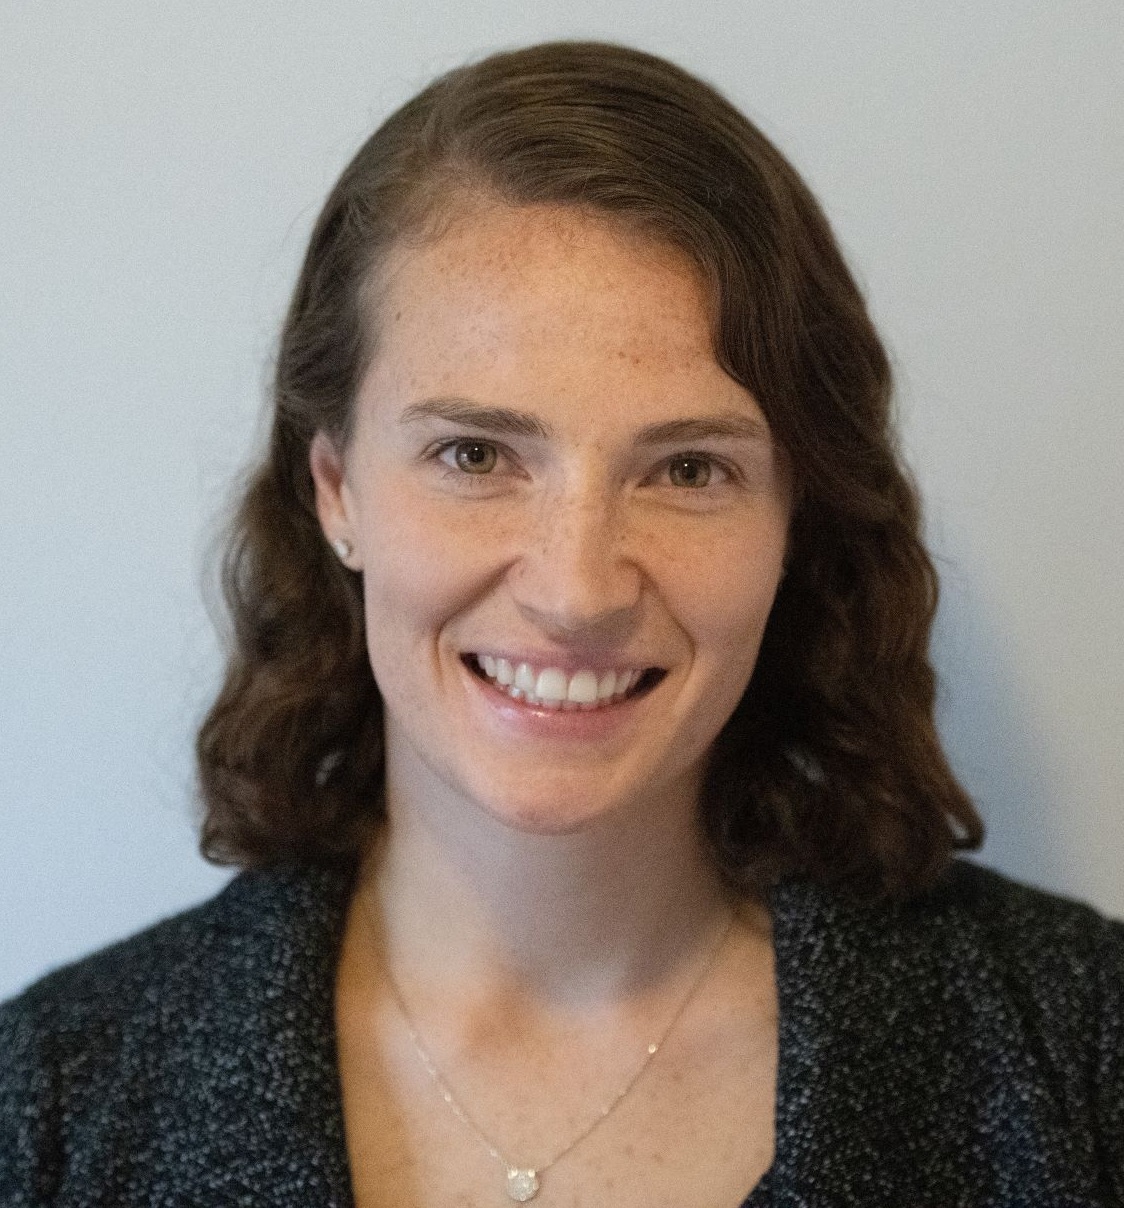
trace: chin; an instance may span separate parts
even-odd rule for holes
[[[598,805],[587,802],[583,807],[561,806],[556,797],[548,801],[539,801],[523,799],[483,801],[483,807],[493,819],[514,831],[527,835],[560,836],[577,834],[594,828],[617,810],[609,802]]]

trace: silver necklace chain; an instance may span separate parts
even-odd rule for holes
[[[533,1199],[540,1190],[542,1175],[583,1141],[610,1115],[632,1090],[645,1072],[713,968],[733,926],[735,916],[732,912],[730,918],[695,978],[656,1040],[648,1044],[643,1060],[618,1092],[599,1111],[584,1128],[547,1161],[535,1167],[521,1166],[506,1157],[459,1101],[423,1042],[387,962],[383,965],[389,987],[406,1024],[412,1044],[423,1066],[452,1112],[478,1139],[490,1155],[504,1170],[506,1191],[510,1199],[521,1203]]]

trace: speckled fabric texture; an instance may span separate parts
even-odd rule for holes
[[[746,1201],[747,1207],[1020,1208],[1124,1205],[1124,928],[1081,907],[1029,890],[967,864],[958,864],[935,894],[905,907],[857,907],[809,884],[785,883],[772,896],[781,1016],[776,1159],[765,1184]],[[48,977],[0,1008],[0,1206],[227,1206],[346,1207],[351,1200],[335,1059],[332,1014],[333,976],[350,883],[344,875],[291,868],[239,876],[214,900]]]

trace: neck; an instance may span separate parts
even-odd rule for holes
[[[672,795],[634,810],[622,809],[576,833],[543,835],[521,832],[476,808],[451,809],[393,792],[388,785],[387,825],[363,864],[359,888],[377,921],[385,957],[410,980],[497,987],[548,1002],[593,1003],[641,993],[715,940],[730,912],[728,901],[699,834],[693,802]]]

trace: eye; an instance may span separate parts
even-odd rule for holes
[[[709,459],[696,455],[679,455],[668,462],[668,476],[673,486],[698,489],[707,486],[711,479],[712,465]]]
[[[496,466],[498,459],[497,448],[489,442],[465,439],[457,441],[444,451],[446,455],[450,455],[457,468],[468,474],[481,475],[490,473]]]

